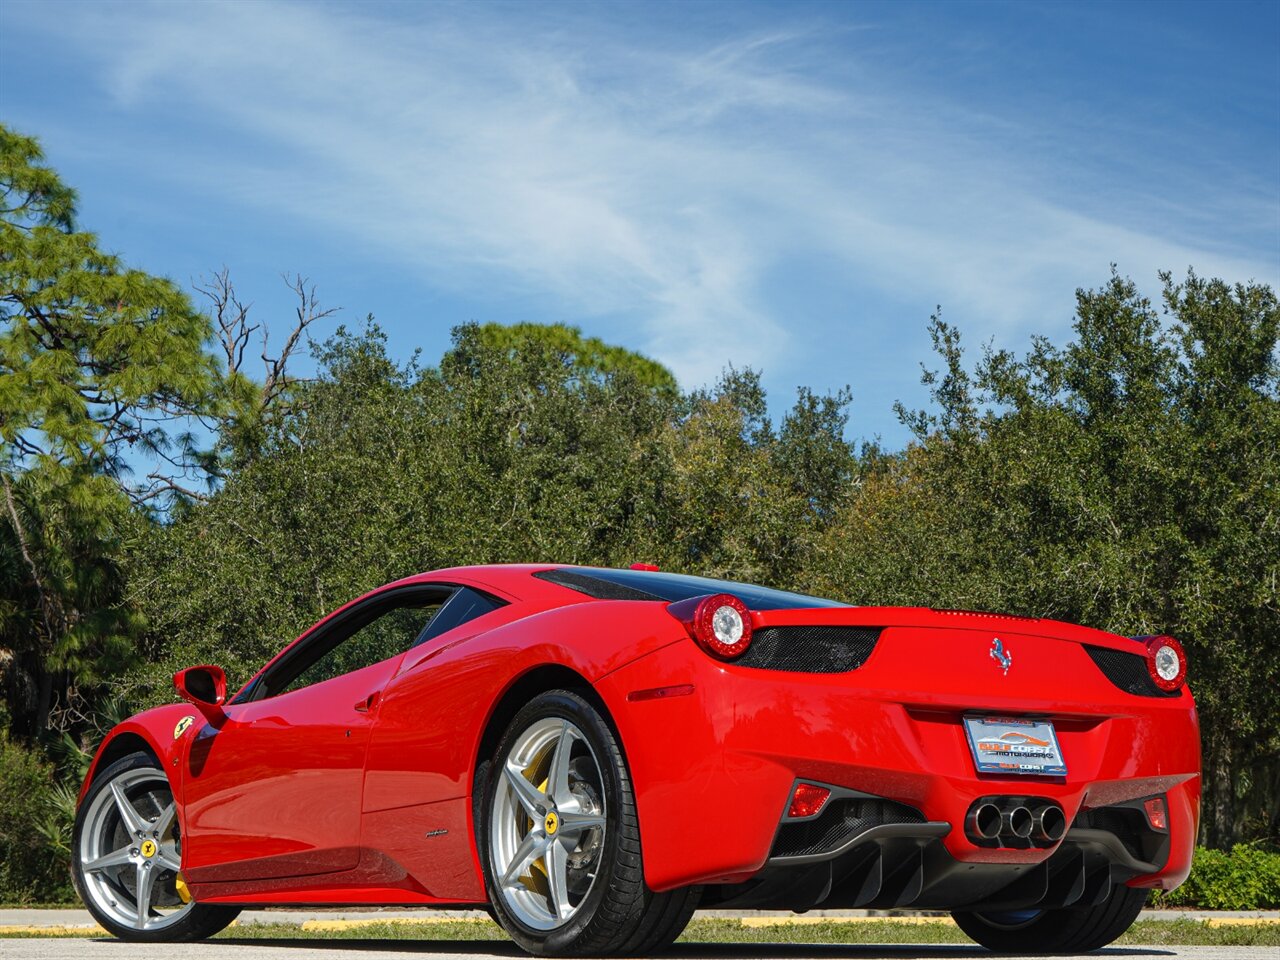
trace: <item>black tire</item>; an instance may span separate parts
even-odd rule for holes
[[[1071,907],[1041,911],[1037,916],[1018,922],[1016,914],[990,914],[956,911],[951,914],[957,924],[969,937],[997,953],[1043,953],[1076,954],[1097,950],[1113,942],[1133,924],[1148,899],[1149,890],[1115,885],[1107,899],[1095,906]]]
[[[502,926],[520,948],[539,956],[609,956],[645,954],[674,940],[687,923],[700,893],[695,889],[656,894],[645,886],[638,821],[630,776],[617,737],[598,709],[578,692],[557,690],[540,694],[519,711],[505,730],[492,757],[488,757],[477,771],[477,841],[490,903]],[[530,733],[551,720],[567,721],[589,748],[599,772],[604,821],[603,836],[593,860],[594,878],[568,917],[554,927],[540,929],[520,918],[518,905],[499,887],[493,828],[499,789],[504,788],[504,764]],[[555,833],[551,826],[544,828],[548,837]]]
[[[653,896],[631,940],[619,949],[620,956],[643,957],[664,949],[674,943],[687,926],[701,898],[702,887],[687,887],[659,896]]]
[[[159,861],[166,854],[161,835],[171,838],[172,850],[178,850],[179,834],[175,817],[169,830],[159,830],[150,847],[144,847],[146,838],[131,837],[110,787],[115,783],[127,794],[132,793],[143,810],[134,809],[145,828],[157,824],[162,816],[148,816],[147,805],[155,809],[158,799],[166,794],[172,803],[172,792],[163,770],[153,756],[139,751],[118,760],[98,773],[78,808],[72,841],[72,878],[78,894],[97,923],[118,939],[140,942],[179,942],[205,939],[228,926],[240,912],[240,908],[192,903],[183,906],[176,892],[175,873]],[[156,913],[156,925],[142,928],[124,922],[130,909],[138,915],[137,879],[129,889],[129,871],[136,873],[145,860],[153,860],[155,871],[153,895],[147,898],[146,917],[150,917],[157,906],[176,906],[175,912],[167,916]],[[87,870],[85,865],[92,862],[96,844],[100,846],[108,831],[115,838],[110,845],[138,843],[139,854],[132,857],[128,863],[105,869]],[[140,856],[143,848],[155,851],[148,857]],[[178,904],[167,903],[177,897]]]

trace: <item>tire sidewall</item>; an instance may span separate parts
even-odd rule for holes
[[[980,912],[953,912],[952,917],[966,934],[982,945],[999,952],[1075,954],[1096,950],[1113,942],[1129,928],[1137,917],[1149,891],[1116,884],[1107,898],[1098,904],[1044,910],[1040,916],[1024,924],[1010,927],[995,925],[986,920]]]
[[[114,762],[96,774],[77,810],[72,837],[71,875],[76,892],[96,922],[118,939],[139,942],[170,942],[204,937],[225,926],[239,913],[238,908],[209,907],[196,902],[181,920],[165,928],[149,931],[123,926],[101,911],[88,891],[81,868],[80,853],[86,815],[94,799],[120,774],[133,769],[145,768],[153,770],[168,782],[172,794],[174,789],[163,767],[151,754],[136,751]]]
[[[538,695],[518,712],[502,735],[497,748],[483,770],[483,799],[480,805],[477,836],[488,897],[504,928],[523,949],[536,954],[560,954],[573,952],[573,944],[581,938],[593,922],[610,885],[619,854],[621,807],[630,793],[622,778],[627,776],[624,757],[615,734],[594,705],[576,693],[558,690]],[[575,724],[587,740],[599,764],[605,795],[606,827],[598,871],[591,888],[572,919],[563,926],[547,931],[530,928],[508,910],[494,879],[498,871],[492,859],[491,820],[495,794],[501,784],[505,759],[515,739],[534,722],[550,717],[565,719]]]
[[[111,781],[124,772],[140,768],[152,768],[163,776],[164,772],[154,758],[142,752],[135,752],[114,762],[96,774],[88,790],[77,808],[72,838],[71,872],[74,886],[78,895],[94,919],[105,929],[114,936],[121,939],[139,940],[158,939],[142,931],[124,927],[101,911],[88,889],[81,866],[81,843],[86,824],[86,815],[96,797],[110,786]]]

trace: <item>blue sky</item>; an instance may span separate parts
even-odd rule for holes
[[[930,360],[925,326],[936,303],[969,341],[1021,349],[1035,333],[1062,340],[1069,331],[1075,288],[1103,284],[1111,262],[1154,294],[1161,268],[1280,285],[1280,3],[646,3],[90,3],[5,1],[0,7],[0,119],[41,139],[52,164],[81,192],[81,223],[134,265],[185,284],[226,264],[257,316],[283,333],[292,307],[278,274],[303,272],[349,324],[374,313],[398,356],[439,357],[459,321],[564,321],[667,362],[688,387],[710,382],[727,363],[762,369],[776,411],[790,404],[797,386],[854,388],[850,436],[906,441],[890,409],[896,398],[920,405],[919,362]]]

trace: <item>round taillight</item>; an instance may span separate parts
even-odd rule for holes
[[[742,655],[750,645],[752,634],[751,615],[744,603],[732,594],[723,593],[674,603],[669,608],[670,612],[684,623],[693,639],[709,653],[720,659],[731,660]]]
[[[1185,681],[1187,662],[1185,653],[1180,643],[1172,636],[1163,635],[1148,638],[1146,642],[1146,661],[1153,682],[1162,690],[1173,691],[1181,687]]]

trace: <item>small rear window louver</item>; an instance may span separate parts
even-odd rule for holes
[[[595,599],[610,600],[640,600],[651,601],[663,599],[656,595],[622,584],[565,569],[553,569],[533,573],[532,576],[579,592]]]

